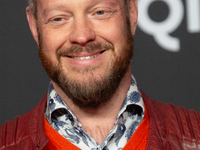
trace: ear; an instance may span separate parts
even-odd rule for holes
[[[33,36],[37,44],[38,44],[38,37],[37,24],[36,20],[34,16],[31,12],[29,7],[27,7],[26,10],[26,14],[29,26]]]
[[[138,13],[138,5],[137,0],[129,0],[129,15],[131,26],[132,35],[134,36],[135,34],[136,29],[137,25]]]

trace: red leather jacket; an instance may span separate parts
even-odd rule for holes
[[[200,149],[200,114],[193,110],[187,110],[182,107],[177,107],[171,104],[165,104],[148,98],[142,91],[142,95],[147,108],[150,123],[149,130],[149,135],[146,150],[193,150]],[[0,128],[0,150],[42,150],[48,142],[43,129],[43,121],[44,111],[47,99],[46,95],[39,104],[38,106],[22,116],[17,117],[13,120],[9,122],[5,122]]]

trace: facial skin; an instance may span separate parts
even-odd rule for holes
[[[127,24],[127,18],[124,4],[124,0],[78,0],[74,1],[68,0],[38,0],[37,22],[27,7],[27,14],[31,30],[35,39],[39,46],[39,54],[42,64],[52,81],[53,85],[57,86],[72,100],[74,104],[83,109],[95,109],[108,101],[116,91],[121,80],[129,67],[133,49],[133,42],[132,35],[134,35],[137,17],[136,9],[133,7],[135,4],[135,0],[130,0],[130,10],[129,15],[131,18],[131,24]]]

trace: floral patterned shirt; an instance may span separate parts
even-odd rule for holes
[[[88,150],[121,150],[126,144],[143,119],[144,115],[144,104],[141,95],[134,77],[132,75],[132,81],[126,96],[120,110],[114,123],[114,126],[100,146],[89,134],[83,131],[81,124],[73,113],[70,109],[59,96],[55,91],[51,83],[50,82],[49,88],[46,108],[45,112],[45,116],[50,125],[60,134],[69,141],[81,149]]]

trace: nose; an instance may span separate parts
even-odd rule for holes
[[[73,44],[78,44],[82,46],[84,46],[89,42],[94,41],[96,39],[96,35],[93,28],[91,26],[88,20],[87,20],[83,18],[75,20],[74,19],[73,29],[69,37],[69,41]]]

